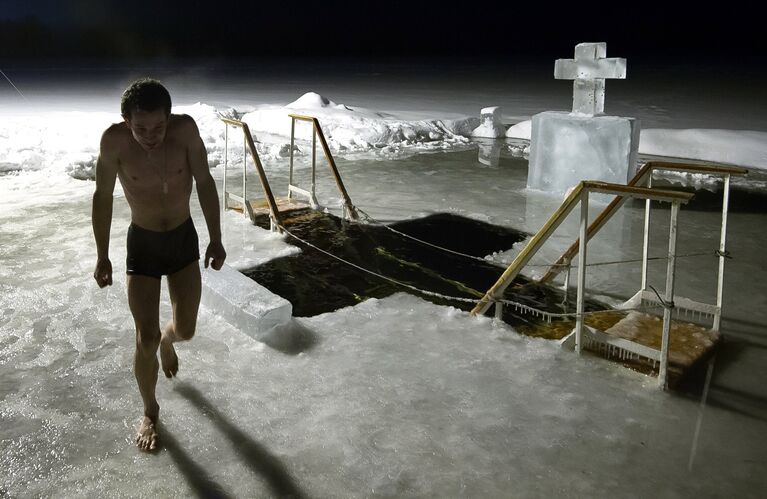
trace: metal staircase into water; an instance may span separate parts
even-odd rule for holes
[[[731,175],[745,175],[749,171],[742,167],[653,161],[645,164],[627,185],[652,187],[653,174],[661,171],[698,174],[723,177],[722,212],[719,247],[716,253],[719,260],[716,303],[712,304],[702,303],[687,299],[677,297],[675,304],[677,309],[684,309],[713,317],[712,329],[719,331],[721,319],[725,262],[729,255],[726,249],[727,222]],[[647,278],[649,250],[650,201],[648,198],[645,208],[642,262],[642,278],[640,291],[630,301],[644,300],[658,303],[656,295],[648,289]],[[539,283],[549,283],[560,273],[567,270],[569,274],[570,264],[579,251],[580,238],[568,248],[540,279]],[[618,194],[588,227],[586,233],[587,240],[591,239],[609,220],[628,199]]]
[[[539,282],[548,283],[559,273],[567,269],[565,286],[569,286],[569,272],[572,259],[578,254],[576,323],[573,331],[562,343],[571,346],[580,354],[585,345],[593,349],[614,353],[621,357],[641,357],[659,363],[659,385],[665,389],[667,385],[670,334],[672,329],[681,330],[688,326],[672,325],[672,310],[682,308],[713,316],[713,330],[718,333],[721,319],[724,261],[728,255],[725,248],[730,176],[746,174],[747,170],[739,167],[650,162],[643,167],[627,185],[608,184],[600,182],[585,181],[578,184],[567,197],[559,208],[535,235],[473,309],[472,314],[483,314],[495,303],[495,317],[501,317],[503,302],[501,295],[578,203],[581,207],[579,237],[549,269]],[[663,307],[663,318],[659,348],[650,346],[644,337],[640,342],[639,337],[653,335],[652,330],[658,326],[647,314],[631,313],[603,331],[585,324],[584,307],[587,243],[606,223],[629,198],[642,198],[646,200],[644,229],[641,288],[633,298],[627,302],[627,307],[635,306],[647,301]],[[677,218],[680,205],[689,202],[693,194],[652,188],[652,173],[660,170],[697,173],[724,177],[722,220],[719,251],[719,269],[716,305],[701,303],[674,295],[675,274]],[[665,289],[663,298],[658,292],[648,290],[647,277],[650,216],[650,204],[652,200],[671,202],[671,215]],[[616,195],[614,199],[587,227],[589,192],[598,192]],[[692,334],[700,334],[700,330],[695,330]]]
[[[321,209],[315,195],[316,175],[316,143],[319,139],[329,166],[344,201],[344,218],[352,220],[358,219],[358,214],[347,192],[325,138],[318,119],[309,116],[290,114],[291,120],[290,165],[287,197],[277,199],[273,194],[248,125],[243,121],[227,118],[220,118],[225,125],[225,137],[222,210],[234,209],[248,215],[252,223],[256,224],[256,216],[260,213],[268,213],[271,231],[281,231],[283,226],[283,214],[305,208]],[[312,170],[310,191],[294,185],[294,160],[295,126],[297,120],[312,122]],[[242,195],[235,194],[227,189],[227,180],[229,141],[229,126],[242,129],[244,138],[243,147],[242,176]],[[247,156],[249,152],[252,158],[264,193],[265,199],[249,199],[247,193]],[[298,200],[295,195],[305,196],[306,201]]]

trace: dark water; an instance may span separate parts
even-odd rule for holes
[[[381,226],[347,222],[335,216],[306,210],[284,221],[288,230],[299,238],[360,267],[416,288],[444,295],[438,296],[422,293],[355,268],[292,238],[290,242],[302,247],[302,254],[275,259],[243,273],[291,302],[295,316],[313,316],[356,304],[368,298],[382,298],[401,291],[409,292],[441,305],[449,305],[469,311],[506,269],[490,262],[469,258],[432,247]],[[507,250],[528,236],[524,232],[446,213],[438,213],[423,218],[396,223],[389,226],[397,231],[441,247],[480,258],[497,251]],[[550,312],[558,313],[573,310],[574,302],[566,303],[561,289],[537,284],[520,275],[505,292],[503,298]],[[504,307],[504,321],[536,336],[547,336],[541,331],[542,321],[528,314],[515,311],[513,307]],[[586,305],[589,310],[605,309],[604,305],[591,299]],[[258,223],[268,228],[268,221],[265,217]],[[467,298],[474,301],[466,302],[450,298]]]

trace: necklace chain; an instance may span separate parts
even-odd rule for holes
[[[153,165],[152,171],[159,177],[162,182],[162,192],[164,195],[168,194],[167,171],[167,145],[163,142],[163,159],[162,172],[161,174],[159,166]]]

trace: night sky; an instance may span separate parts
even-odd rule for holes
[[[729,2],[712,9],[701,3],[694,7],[679,6],[672,2],[583,2],[583,11],[537,0],[517,1],[475,1],[456,4],[421,1],[372,1],[324,0],[309,3],[286,0],[217,2],[190,0],[184,2],[133,0],[113,1],[91,0],[0,0],[0,62],[58,58],[104,58],[125,60],[184,57],[247,58],[297,56],[411,57],[434,56],[455,56],[484,58],[522,56],[554,58],[571,57],[574,44],[584,41],[607,41],[609,56],[671,60],[677,56],[694,61],[732,61],[736,64],[764,64],[766,46],[760,16],[750,8]]]

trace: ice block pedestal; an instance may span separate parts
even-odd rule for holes
[[[597,180],[625,184],[634,176],[639,137],[640,123],[634,118],[607,116],[592,116],[550,111],[533,116],[527,187],[533,189],[556,193],[564,193],[582,180]]]
[[[219,315],[226,321],[255,339],[260,339],[264,333],[276,326],[289,323],[292,317],[292,306],[290,302],[265,288],[228,265],[224,265],[220,271],[215,271],[211,269],[201,269],[202,275],[202,292],[201,303],[212,312]]]
[[[472,136],[476,137],[493,138],[500,138],[505,136],[506,129],[505,128],[501,121],[501,108],[496,106],[494,107],[488,107],[481,109],[481,124],[472,131]]]

